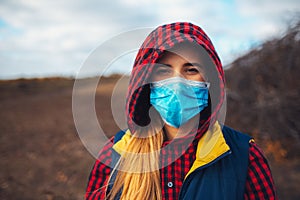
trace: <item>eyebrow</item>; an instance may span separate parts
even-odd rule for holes
[[[191,63],[190,62],[186,63],[182,66],[186,67],[191,66],[196,66],[202,68],[203,68],[203,65],[199,63],[195,62]]]
[[[192,63],[188,62],[184,64],[183,67],[193,66],[197,66],[201,68],[203,68],[203,65],[199,63],[195,62]],[[161,63],[161,65],[157,67],[171,67],[173,66],[169,64],[165,64]]]
[[[172,67],[172,65],[168,64],[158,63],[161,65],[157,66],[157,68],[160,67]]]

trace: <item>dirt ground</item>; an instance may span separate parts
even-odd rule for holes
[[[75,127],[72,112],[72,91],[74,80],[70,79],[53,78],[51,79],[42,79],[7,81],[0,81],[0,150],[1,158],[0,167],[1,171],[0,176],[0,199],[5,200],[12,200],[17,199],[30,200],[72,200],[83,199],[86,185],[89,174],[95,159],[85,147],[81,141]],[[267,153],[270,163],[280,199],[290,200],[295,199],[299,199],[300,177],[300,165],[299,158],[295,157],[291,158],[282,156],[278,160],[272,153],[275,148],[278,152],[285,153],[281,143],[274,142],[269,146],[262,146]],[[112,78],[106,78],[100,85],[97,90],[96,97],[96,106],[97,114],[101,126],[108,137],[114,134],[119,129],[114,121],[110,110],[111,92],[116,79]],[[87,80],[87,89],[89,86],[89,80]],[[230,116],[230,109],[226,112]],[[122,95],[118,98],[121,102]],[[122,85],[125,89],[127,84]],[[121,117],[124,113],[120,111]],[[82,95],[87,95],[83,91]]]

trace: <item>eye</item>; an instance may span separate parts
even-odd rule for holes
[[[155,71],[156,75],[164,76],[165,75],[170,75],[172,73],[172,69],[171,69],[168,67],[158,67]]]
[[[185,71],[188,75],[192,75],[197,74],[200,72],[198,68],[199,67],[192,66],[191,67],[187,67],[185,70]]]

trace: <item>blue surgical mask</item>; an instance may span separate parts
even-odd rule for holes
[[[199,113],[206,107],[208,106],[209,87],[209,83],[189,80],[179,77],[174,77],[151,83],[150,88],[151,89],[150,96],[150,102],[154,107],[160,114],[163,120],[169,125],[178,128],[184,124]]]

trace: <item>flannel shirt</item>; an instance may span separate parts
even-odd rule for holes
[[[169,162],[175,158],[172,156],[177,156],[184,151],[184,153],[174,162],[164,167],[160,171],[161,178],[162,198],[164,200],[174,200],[178,199],[179,193],[185,176],[189,170],[195,158],[196,139],[186,150],[182,149],[183,145],[179,142],[175,145],[176,149],[172,148],[162,148],[161,155],[162,166],[164,166],[164,162]],[[274,183],[268,163],[260,148],[253,142],[251,141],[249,151],[249,160],[248,173],[245,187],[244,198],[246,200],[262,200],[264,199],[273,200],[277,199]],[[109,166],[111,161],[112,147],[112,142],[109,142],[104,148],[101,153],[98,160],[96,160],[90,175],[86,192],[86,200],[100,200],[105,199],[105,192],[106,186],[111,170]],[[169,141],[164,141],[163,147],[169,144]]]
[[[195,159],[197,141],[208,127],[209,123],[214,123],[217,119],[218,113],[222,106],[225,95],[225,80],[223,68],[220,60],[211,41],[206,33],[199,27],[191,23],[185,22],[178,22],[160,26],[149,34],[139,50],[134,63],[130,78],[126,102],[126,112],[128,128],[131,132],[135,132],[135,124],[141,125],[150,122],[147,118],[150,105],[147,88],[155,63],[163,51],[170,49],[177,44],[185,41],[194,43],[204,47],[215,67],[217,79],[212,84],[218,86],[217,95],[214,97],[217,101],[217,105],[213,105],[210,115],[202,121],[198,124],[202,124],[200,132],[186,150],[180,142],[185,140],[180,140],[171,148],[163,148],[161,151],[161,163],[164,167],[160,170],[162,193],[162,198],[166,200],[173,200],[177,199],[185,176]],[[248,175],[245,187],[245,199],[251,200],[256,199],[276,199],[274,185],[269,166],[264,156],[255,143],[250,143]],[[86,192],[86,200],[97,199],[104,199],[107,182],[111,169],[109,165],[111,161],[112,147],[112,141],[104,147],[91,172]],[[168,141],[163,143],[163,147],[167,146]]]

